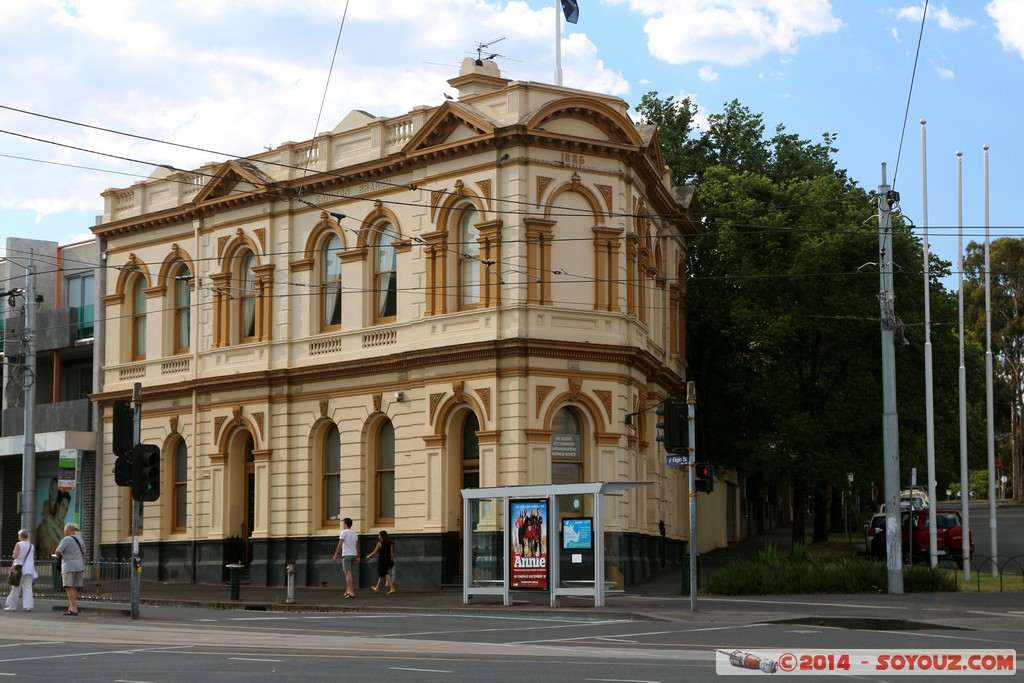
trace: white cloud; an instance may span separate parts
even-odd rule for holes
[[[996,22],[998,37],[1004,49],[1008,51],[1016,51],[1024,58],[1024,4],[1017,0],[992,0],[986,7],[987,14]]]
[[[699,69],[698,73],[698,77],[702,80],[707,81],[714,81],[719,77],[719,73],[715,72],[710,65],[705,65]]]
[[[944,6],[929,6],[927,19],[937,21],[941,28],[954,31],[973,25],[975,22],[971,19],[955,16]],[[923,3],[921,6],[912,6],[901,8],[896,13],[898,19],[907,19],[920,22],[924,9]]]
[[[794,53],[801,39],[838,30],[841,23],[832,13],[828,0],[804,0],[800,3],[789,0],[690,0],[686,3],[675,0],[609,0],[614,3],[628,2],[631,10],[650,17],[644,26],[648,39],[648,49],[652,56],[673,64],[681,64],[699,61],[730,65],[749,64],[771,53]]]
[[[956,76],[954,71],[948,68],[939,66],[935,66],[934,68],[939,77],[946,79],[955,79]]]

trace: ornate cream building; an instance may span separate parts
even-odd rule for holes
[[[225,563],[243,561],[255,585],[283,585],[286,562],[295,562],[299,585],[337,585],[339,572],[330,562],[342,517],[353,517],[367,553],[379,528],[394,533],[404,587],[434,587],[460,579],[462,488],[598,481],[654,481],[619,498],[608,515],[615,561],[625,583],[646,577],[663,552],[678,560],[688,529],[685,471],[668,468],[655,440],[654,408],[665,396],[684,394],[684,236],[695,234],[700,223],[692,189],[672,187],[654,128],[633,123],[621,98],[502,77],[493,62],[467,59],[452,85],[459,97],[391,119],[353,111],[333,130],[306,141],[190,171],[162,167],[144,182],[106,192],[103,221],[94,228],[106,266],[102,299],[105,334],[101,392],[107,458],[99,510],[102,554],[127,556],[131,542],[129,489],[114,486],[110,450],[111,404],[142,384],[142,441],[162,447],[162,488],[159,502],[145,504],[141,542],[147,579],[221,581]],[[700,546],[725,545],[725,500],[736,487],[723,485],[699,505],[721,510]]]

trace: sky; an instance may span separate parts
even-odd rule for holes
[[[67,243],[84,240],[103,211],[103,190],[126,187],[149,176],[157,163],[187,168],[250,154],[333,129],[353,108],[379,116],[399,116],[420,105],[440,106],[464,57],[493,54],[504,78],[555,83],[555,0],[164,0],[4,0],[0,5],[0,245],[10,235]],[[825,132],[837,134],[838,163],[861,187],[876,189],[885,163],[888,181],[900,194],[902,212],[917,225],[924,225],[921,118],[927,119],[928,218],[931,250],[956,265],[961,205],[964,243],[985,240],[984,145],[989,145],[990,237],[1024,236],[1015,197],[1024,174],[1020,120],[1024,96],[1024,0],[954,0],[940,4],[918,0],[579,0],[579,23],[561,25],[561,67],[564,86],[616,95],[629,103],[631,116],[645,93],[693,99],[703,120],[734,99],[763,116],[769,135],[780,122],[789,132],[817,142]],[[957,150],[962,150],[962,205],[958,199]]]

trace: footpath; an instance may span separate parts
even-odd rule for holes
[[[606,595],[605,606],[595,608],[593,598],[561,597],[559,607],[551,607],[548,592],[514,591],[514,605],[504,606],[500,597],[473,597],[469,604],[464,604],[461,586],[434,591],[404,591],[398,578],[398,592],[392,596],[359,587],[355,599],[345,599],[341,588],[295,587],[294,602],[288,602],[286,587],[239,586],[239,600],[232,600],[227,584],[197,584],[142,581],[140,593],[140,613],[145,618],[147,606],[187,607],[225,610],[376,613],[387,612],[454,614],[481,613],[511,615],[634,620],[716,622],[726,625],[778,622],[863,629],[908,630],[943,628],[990,630],[1018,629],[1024,626],[1024,592],[983,593],[969,592],[890,595],[886,593],[869,594],[785,595],[735,597],[706,595],[702,586],[694,605],[689,595],[684,593],[683,567],[673,566],[643,582]],[[749,538],[701,557],[702,575],[731,561],[750,559],[769,544],[783,549],[789,546],[788,529]],[[128,605],[81,601],[82,613],[126,612]]]

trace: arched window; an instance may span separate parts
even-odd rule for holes
[[[376,508],[375,515],[377,523],[393,523],[395,515],[395,434],[393,425],[390,420],[385,420],[378,430],[376,442],[375,476],[376,484]]]
[[[174,340],[173,349],[175,353],[188,352],[190,345],[191,272],[184,263],[180,263],[173,271],[173,323],[172,332]]]
[[[256,299],[255,276],[254,270],[255,256],[252,251],[246,250],[240,255],[239,286],[238,296],[240,300],[239,313],[240,317],[239,324],[239,338],[244,342],[255,338]]]
[[[473,205],[467,205],[460,208],[458,212],[459,217],[458,247],[460,306],[465,307],[471,307],[480,303],[481,295],[481,271],[479,233],[476,225],[479,221],[479,213]]]
[[[574,411],[567,407],[561,407],[555,415],[552,424],[552,484],[574,484],[583,482],[583,468],[581,428],[580,419]]]
[[[145,276],[140,273],[132,280],[131,291],[131,356],[132,360],[146,360],[146,339],[147,332],[146,325],[147,297],[146,293],[147,283]]]
[[[187,529],[188,521],[187,496],[188,490],[188,458],[187,447],[184,439],[178,439],[173,454],[173,460],[171,470],[173,475],[172,488],[172,511],[171,516],[174,531],[183,531]]]
[[[324,243],[321,255],[320,285],[321,289],[321,328],[328,328],[340,326],[341,318],[342,264],[340,254],[342,247],[340,238],[336,235],[332,234]]]
[[[463,423],[462,436],[462,450],[463,488],[479,488],[480,477],[479,440],[477,433],[479,429],[479,422],[475,413],[470,412]]]
[[[377,321],[395,318],[397,307],[397,275],[396,250],[394,244],[397,238],[396,229],[389,223],[384,223],[376,228],[377,238],[375,244],[374,256],[375,270],[375,309]]]
[[[322,448],[323,501],[324,521],[336,521],[340,519],[340,433],[336,425],[332,425],[323,437]]]

